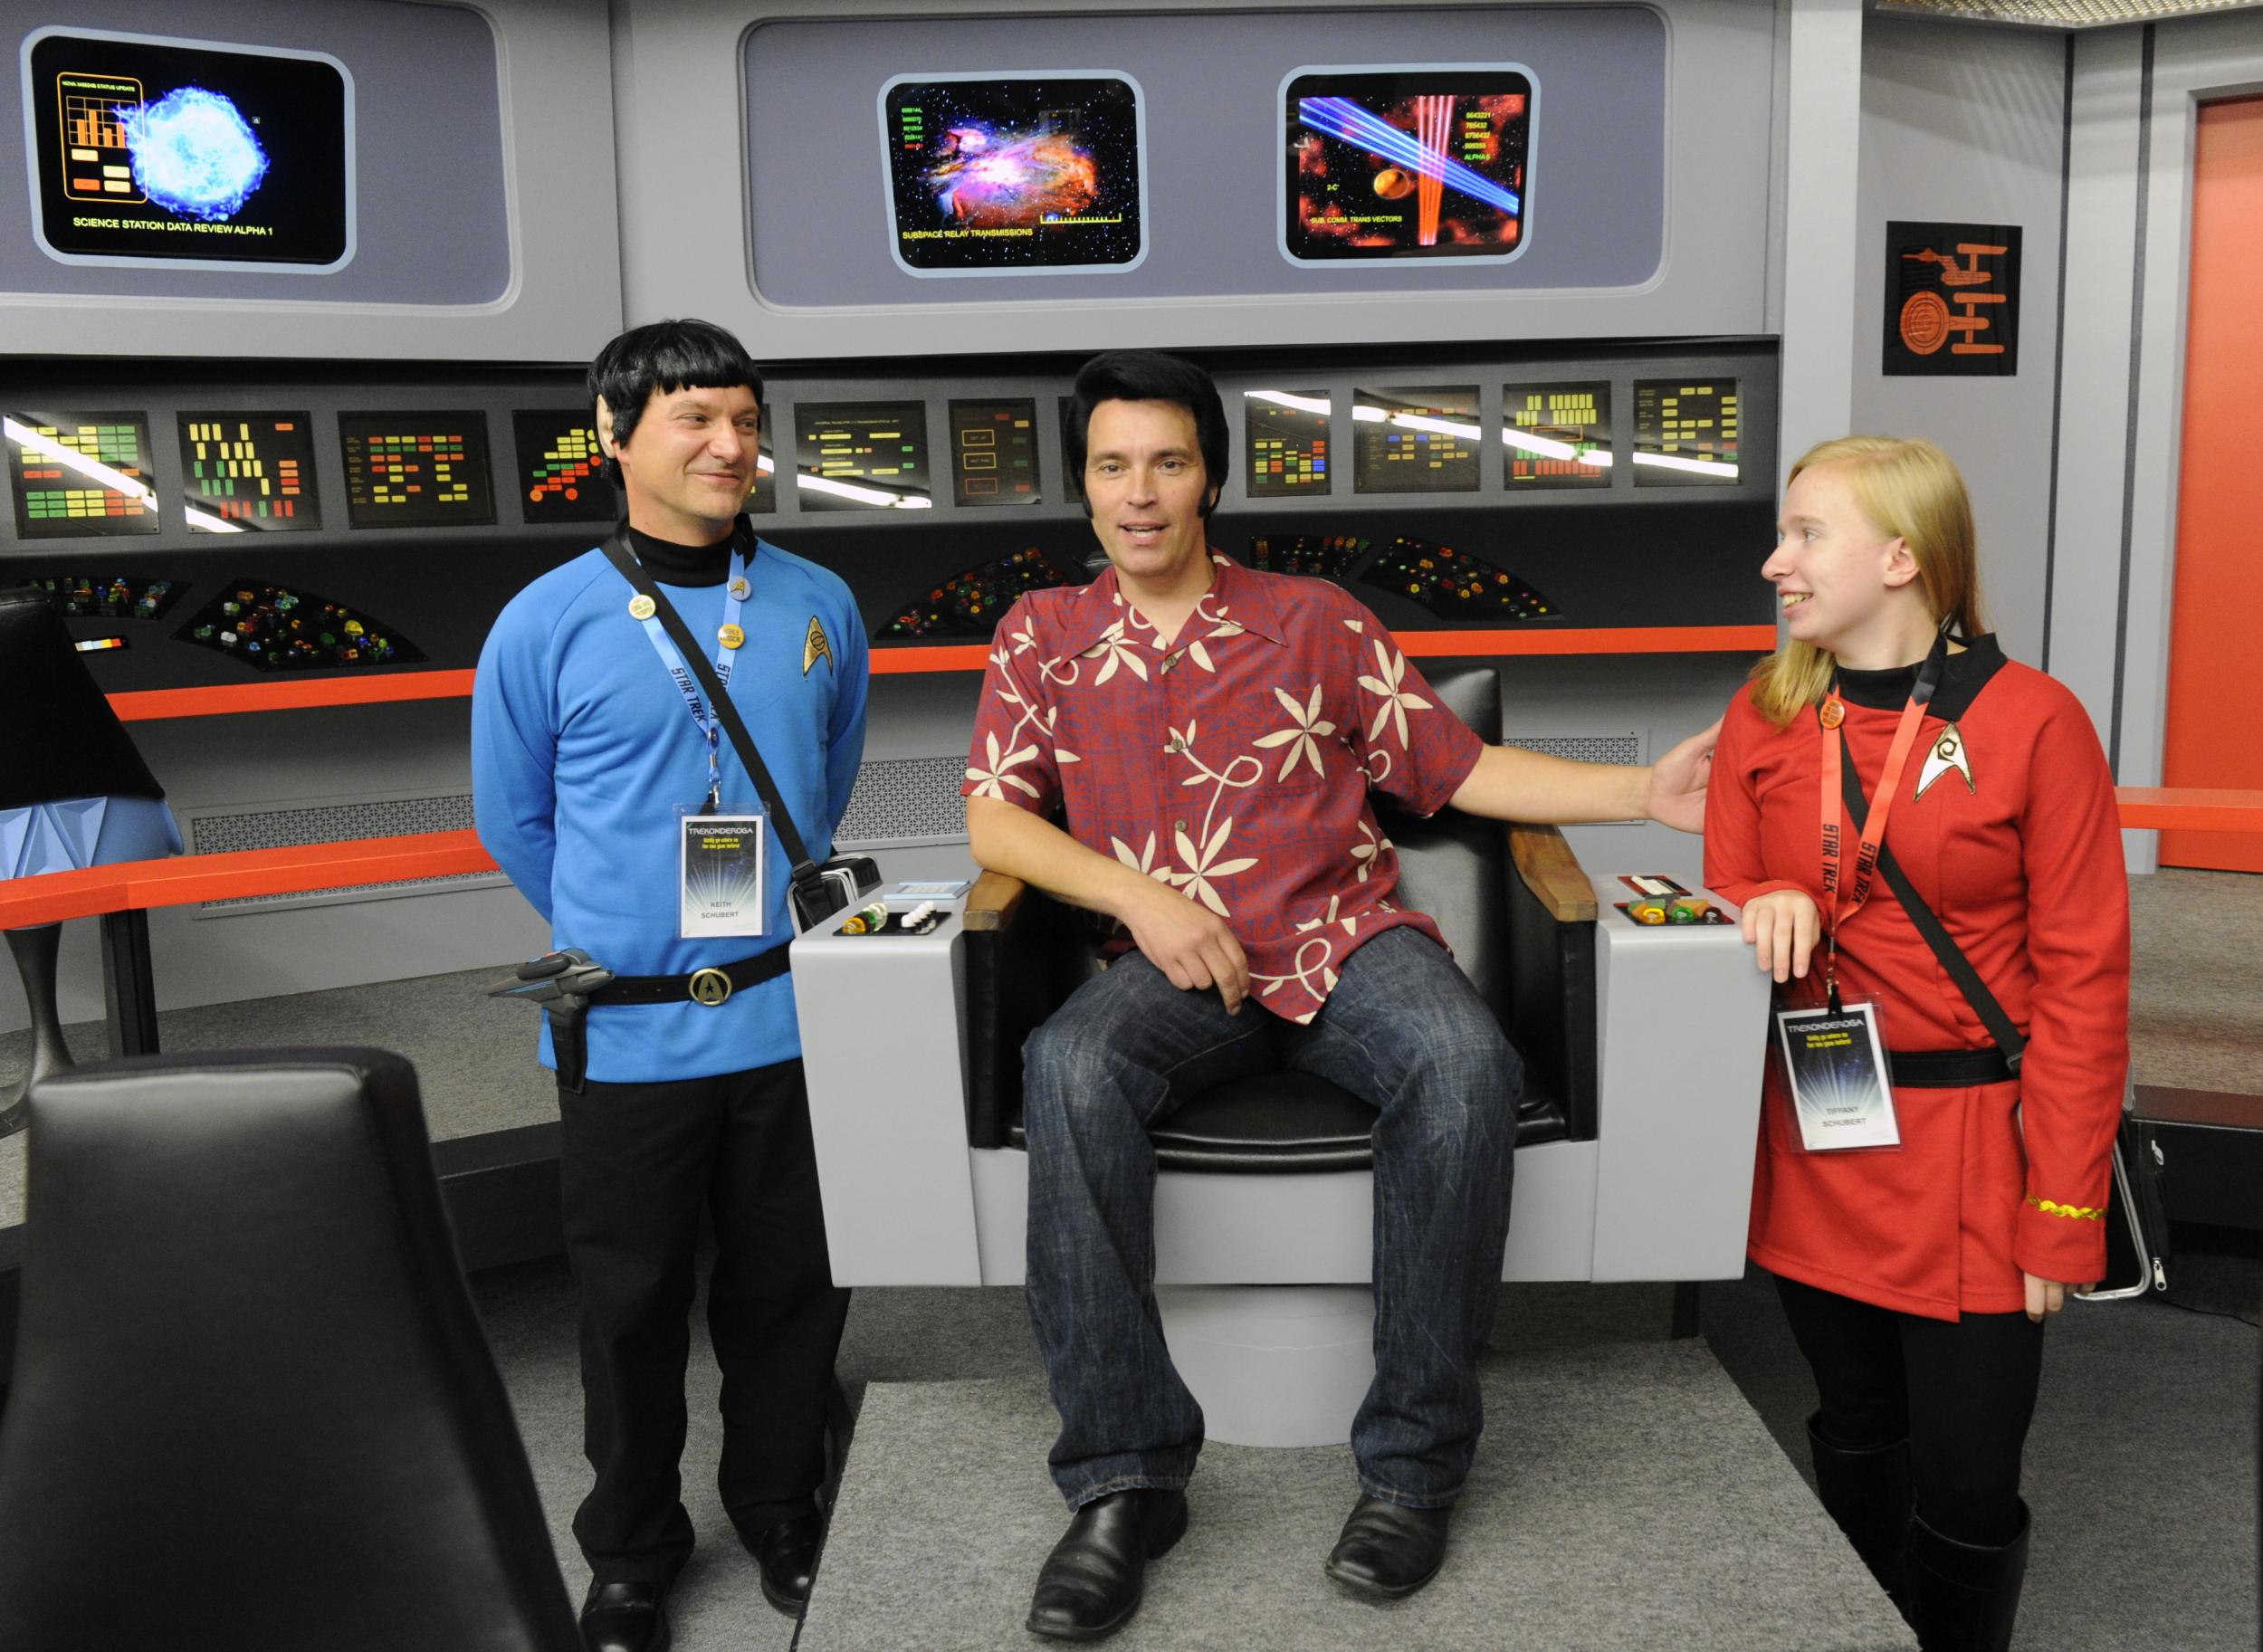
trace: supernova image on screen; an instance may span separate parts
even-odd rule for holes
[[[1127,267],[1139,262],[1144,247],[1139,95],[1133,83],[1117,75],[906,79],[891,84],[883,94],[882,121],[891,201],[893,245],[901,263],[916,273],[998,272]]]
[[[49,252],[65,257],[337,267],[351,256],[351,82],[333,60],[241,47],[57,32],[33,38],[24,52],[34,217]]]
[[[1282,242],[1288,257],[1302,262],[1418,258],[1508,258],[1522,249],[1527,215],[1533,85],[1528,72],[1514,67],[1311,72],[1293,76],[1284,89]]]

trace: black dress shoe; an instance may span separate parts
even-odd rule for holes
[[[1387,1599],[1406,1597],[1425,1586],[1438,1571],[1446,1552],[1449,1508],[1411,1508],[1363,1495],[1355,1504],[1325,1565],[1328,1575],[1357,1592]]]
[[[741,1542],[757,1561],[763,1597],[777,1611],[797,1618],[807,1609],[826,1531],[825,1515],[814,1509],[774,1526],[741,1533]]]
[[[587,1652],[664,1652],[670,1643],[670,1629],[664,1605],[665,1590],[663,1585],[646,1581],[601,1583],[594,1580],[579,1614],[580,1631]]]
[[[1091,1641],[1111,1635],[1132,1617],[1141,1603],[1145,1563],[1166,1553],[1185,1532],[1189,1514],[1183,1491],[1139,1487],[1097,1498],[1080,1508],[1042,1567],[1026,1627],[1033,1633],[1053,1638]]]

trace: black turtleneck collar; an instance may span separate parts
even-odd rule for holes
[[[1950,653],[1944,663],[1942,681],[1927,708],[1928,714],[1952,722],[1961,718],[1988,682],[2006,662],[1993,633],[1968,639],[1962,653]],[[1914,664],[1887,670],[1862,671],[1841,668],[1837,676],[1841,695],[1848,703],[1870,709],[1899,711],[1907,701],[1914,683],[1917,667]]]
[[[690,588],[721,584],[726,578],[734,537],[729,535],[707,546],[688,545],[659,538],[632,527],[627,530],[630,546],[640,563],[648,568],[656,582]]]

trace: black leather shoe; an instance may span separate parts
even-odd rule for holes
[[[814,1509],[778,1524],[742,1534],[741,1542],[757,1561],[763,1597],[775,1609],[790,1617],[798,1617],[807,1605],[826,1531],[825,1515]]]
[[[1145,1563],[1168,1552],[1186,1531],[1189,1512],[1182,1490],[1137,1488],[1099,1497],[1081,1507],[1042,1567],[1026,1627],[1033,1633],[1052,1638],[1090,1641],[1112,1634],[1132,1617],[1141,1601]]]
[[[662,1585],[645,1581],[600,1583],[594,1580],[579,1614],[580,1631],[587,1652],[664,1652],[670,1643],[670,1629],[664,1605],[665,1590]]]
[[[1328,1575],[1358,1593],[1395,1599],[1409,1595],[1426,1585],[1438,1571],[1446,1552],[1449,1508],[1411,1508],[1363,1495],[1355,1504],[1325,1565]]]

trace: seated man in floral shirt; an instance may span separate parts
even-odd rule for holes
[[[1027,1627],[1040,1635],[1089,1640],[1113,1631],[1137,1609],[1145,1567],[1182,1533],[1203,1418],[1166,1351],[1152,1295],[1153,1124],[1187,1096],[1235,1075],[1284,1065],[1320,1074],[1374,1104],[1376,1377],[1351,1429],[1361,1491],[1326,1570],[1352,1590],[1384,1599],[1412,1593],[1436,1572],[1482,1425],[1476,1361],[1493,1321],[1507,1228],[1521,1062],[1427,916],[1394,905],[1397,864],[1368,800],[1377,788],[1419,815],[1450,805],[1484,816],[1544,823],[1648,816],[1691,831],[1701,824],[1711,733],[1693,738],[1652,769],[1579,764],[1485,743],[1447,710],[1369,610],[1331,582],[1255,573],[1208,549],[1205,525],[1228,469],[1228,425],[1208,373],[1179,358],[1130,350],[1095,357],[1076,378],[1066,445],[1111,568],[1088,586],[1026,594],[1002,620],[984,684],[965,789],[972,851],[981,864],[1119,920],[1137,949],[1074,995],[1026,1046],[1024,1102],[1029,1162],[1027,1298],[1062,1425],[1050,1466],[1074,1518],[1041,1571]]]

